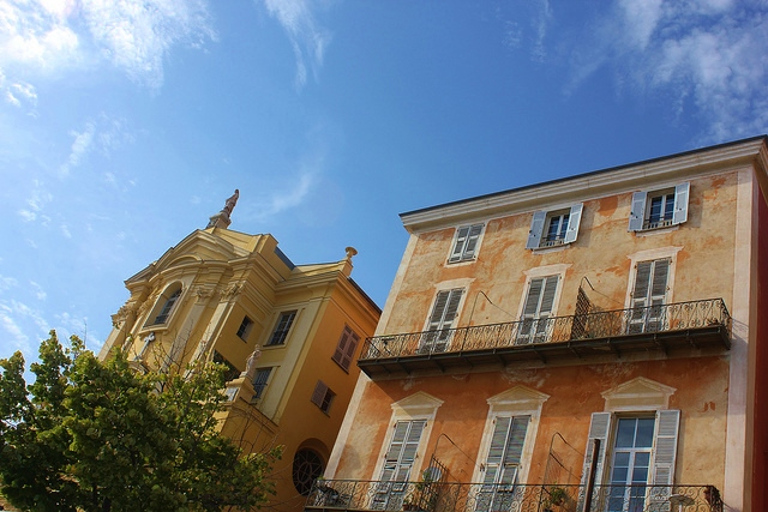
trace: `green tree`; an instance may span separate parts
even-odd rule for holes
[[[237,446],[218,432],[216,415],[225,405],[223,367],[212,364],[202,365],[189,372],[139,373],[131,367],[124,354],[118,353],[103,363],[76,337],[71,337],[71,346],[65,349],[53,331],[39,349],[39,361],[29,366],[36,380],[28,386],[24,378],[24,360],[20,352],[0,361],[0,490],[11,504],[23,510],[47,512],[219,511],[231,506],[246,511],[264,503],[273,486],[267,477],[272,462],[279,452],[244,455]]]

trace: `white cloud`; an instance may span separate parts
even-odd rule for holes
[[[762,133],[768,128],[768,72],[768,6],[759,0],[734,1],[730,0],[680,1],[663,0],[617,0],[613,11],[592,30],[593,38],[585,37],[573,50],[574,77],[571,88],[580,86],[595,70],[607,65],[617,68],[619,76],[631,78],[636,90],[659,94],[666,98],[672,98],[672,115],[690,111],[709,126],[701,142],[706,143]]]
[[[0,292],[6,291],[17,286],[18,282],[15,278],[11,277],[7,277],[0,275]]]
[[[317,25],[308,0],[263,0],[269,13],[278,20],[288,35],[296,58],[296,73],[295,84],[298,89],[302,88],[306,83],[307,77],[307,60],[316,71],[322,65],[325,51],[331,39],[330,33]]]
[[[47,294],[43,288],[36,282],[34,281],[30,281],[29,283],[31,288],[34,292],[36,298],[41,301],[46,299],[47,298]]]
[[[25,77],[20,83],[68,69],[84,66],[96,66],[105,60],[126,73],[133,81],[156,89],[163,82],[163,60],[174,46],[181,44],[198,47],[215,38],[205,0],[28,0],[22,1],[0,2],[0,69],[15,80]],[[5,94],[8,101],[14,102]],[[14,93],[12,98],[19,99]]]
[[[35,336],[44,336],[50,329],[48,322],[44,319],[40,311],[30,307],[24,303],[14,300],[0,302],[0,326],[11,336],[11,340],[15,347],[24,353],[29,356],[33,355],[31,347],[29,343],[29,337],[24,331],[24,327],[30,324],[36,328]]]
[[[309,193],[315,181],[313,172],[305,170],[296,181],[294,187],[286,191],[276,192],[269,197],[262,201],[258,201],[257,204],[263,205],[261,210],[257,212],[256,216],[258,220],[263,221],[280,213],[286,210],[299,206]]]
[[[91,122],[86,124],[85,129],[81,132],[73,131],[69,134],[75,138],[71,147],[71,151],[66,163],[62,165],[60,169],[62,176],[67,176],[72,168],[78,167],[91,148],[95,130],[95,125]]]

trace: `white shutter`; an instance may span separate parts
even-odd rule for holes
[[[654,439],[654,448],[652,466],[652,485],[657,486],[665,486],[674,484],[674,475],[678,440],[679,434],[680,414],[680,410],[659,410],[656,415],[656,421]]]
[[[547,215],[547,211],[538,211],[534,212],[528,239],[526,246],[527,249],[534,249],[539,247]]]
[[[453,262],[458,261],[462,258],[462,254],[464,250],[466,240],[470,230],[471,229],[467,226],[458,229],[454,246],[450,257],[448,262]]]
[[[544,278],[535,278],[530,281],[528,292],[523,311],[523,318],[532,318],[536,317],[539,308],[540,298],[544,283]]]
[[[594,448],[594,439],[600,439],[600,451],[596,460],[595,485],[598,486],[602,484],[602,478],[603,468],[605,464],[612,418],[612,414],[608,412],[597,412],[592,414],[585,454],[583,466],[580,492],[579,499],[578,510],[582,510],[584,496],[589,477]]]
[[[382,481],[386,481],[403,482],[408,480],[410,473],[416,457],[421,436],[426,424],[426,420],[416,420],[412,421],[399,421],[395,426],[389,448],[385,456],[385,460],[380,479]]]
[[[647,192],[634,192],[632,199],[631,211],[628,230],[632,231],[639,231],[643,229],[645,215]]]
[[[537,316],[539,318],[550,316],[553,310],[554,302],[559,276],[555,275],[556,276],[550,276],[546,278],[540,307]]]
[[[690,182],[686,182],[676,186],[675,188],[674,207],[672,224],[680,224],[686,222],[687,220],[688,207],[690,191]]]
[[[483,228],[483,224],[472,225],[469,230],[468,239],[465,245],[465,248],[461,257],[461,258],[465,260],[474,258],[475,249],[476,249],[478,240]]]
[[[576,241],[583,209],[583,202],[575,205],[571,206],[569,214],[568,227],[563,242],[567,244]]]

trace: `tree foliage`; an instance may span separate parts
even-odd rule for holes
[[[0,489],[11,504],[23,510],[68,512],[179,511],[216,511],[232,506],[247,511],[265,502],[273,487],[266,477],[276,453],[243,455],[238,447],[218,432],[216,414],[224,407],[222,367],[213,364],[201,365],[187,372],[141,373],[132,368],[123,353],[117,353],[105,362],[99,361],[77,337],[71,338],[71,347],[64,349],[54,331],[40,346],[39,361],[29,366],[36,380],[27,386],[24,377],[24,360],[20,352],[0,361]]]

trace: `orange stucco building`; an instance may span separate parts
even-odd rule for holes
[[[768,285],[768,149],[764,136],[404,213],[400,217],[411,236],[374,336],[366,341],[358,365],[363,370],[325,473],[307,501],[307,510],[640,511],[760,511],[768,509],[765,489],[768,442],[768,377],[759,371],[768,358],[765,291]]]
[[[220,417],[222,432],[240,444],[247,453],[284,446],[282,459],[275,463],[271,477],[277,491],[268,504],[273,511],[301,511],[313,481],[324,471],[360,370],[354,363],[361,350],[362,341],[373,333],[381,311],[351,278],[354,248],[348,247],[342,260],[327,263],[296,265],[279,249],[277,241],[269,234],[251,235],[228,229],[236,194],[219,214],[213,216],[207,228],[193,232],[151,264],[125,282],[131,296],[113,317],[114,327],[99,356],[106,357],[111,350],[122,348],[137,367],[164,371],[186,371],[187,365],[199,361],[215,361],[228,366],[227,407]]]

